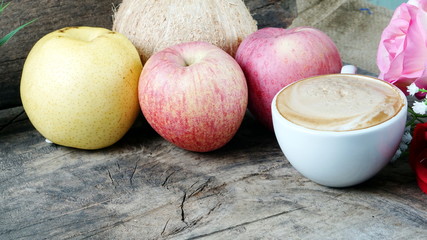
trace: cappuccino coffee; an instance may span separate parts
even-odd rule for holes
[[[373,78],[358,75],[344,74],[334,74],[314,77],[302,80],[287,87],[280,92],[277,97],[277,108],[280,114],[288,120],[298,125],[311,129],[327,131],[347,131],[363,129],[379,124],[395,116],[405,104],[397,89],[384,81]]]

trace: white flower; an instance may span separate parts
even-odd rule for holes
[[[412,107],[412,108],[415,113],[422,114],[424,115],[425,114],[427,110],[427,106],[425,102],[419,102],[415,101]]]
[[[404,135],[403,135],[398,149],[392,159],[391,162],[393,162],[400,158],[401,155],[405,152],[406,152],[412,139],[412,137],[410,133],[411,131],[411,127],[409,126],[405,128]]]
[[[400,152],[404,152],[408,149],[408,145],[402,141],[399,146],[399,149],[402,151]]]
[[[420,89],[414,84],[416,83],[413,83],[407,87],[407,92],[412,96],[413,96],[418,92],[419,92]]]
[[[394,162],[401,156],[402,152],[400,149],[398,149],[392,159],[391,162]]]
[[[411,132],[406,132],[406,130],[402,138],[402,142],[406,144],[409,144],[411,142],[412,138],[411,134],[409,133]]]

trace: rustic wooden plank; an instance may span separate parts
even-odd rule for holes
[[[341,189],[324,187],[307,180],[292,168],[281,152],[273,134],[261,127],[250,115],[246,116],[240,130],[230,143],[223,148],[211,153],[193,153],[178,148],[165,141],[152,130],[142,118],[138,119],[135,125],[121,141],[109,148],[93,151],[86,151],[47,144],[24,115],[16,116],[23,109],[0,110],[2,119],[13,119],[0,132],[0,239],[83,239],[87,238],[104,239],[221,239],[240,238],[341,239],[356,236],[362,239],[376,239],[380,237],[388,239],[420,239],[427,234],[427,196],[418,189],[414,176],[405,160],[401,160],[388,166],[370,181],[354,187]]]
[[[43,138],[31,125],[21,107],[0,110],[0,239],[190,239],[270,238],[275,239],[345,239],[349,238],[372,239],[422,239],[427,233],[427,197],[417,187],[414,175],[404,159],[389,165],[374,178],[358,186],[341,189],[323,187],[304,178],[291,166],[281,152],[273,133],[263,129],[248,113],[236,137],[223,148],[211,153],[193,153],[175,147],[156,134],[141,117],[123,139],[109,148],[93,151],[87,151],[63,147],[46,143]],[[25,46],[26,41],[34,41],[42,31],[48,32],[50,27],[77,21],[88,21],[102,12],[106,13],[110,10],[90,7],[95,1],[85,1],[84,10],[69,15],[63,8],[84,8],[75,1],[35,1],[15,0],[11,6],[26,3],[22,16],[22,23],[30,19],[43,8],[51,9],[44,13],[45,18],[34,25],[40,32],[35,33],[27,29],[14,38],[13,46]],[[295,1],[247,0],[246,4],[260,24],[264,20],[270,24],[288,24],[289,19],[282,10],[289,6],[292,12]],[[0,56],[0,74],[12,70],[20,72],[19,57]],[[2,97],[11,95],[3,88],[4,77],[0,82]],[[11,65],[4,65],[1,57],[5,57]],[[103,17],[99,25],[111,19]],[[28,40],[20,40],[22,36],[27,36]],[[9,49],[6,55],[10,55],[13,51]],[[59,12],[68,16],[58,16]]]
[[[0,88],[0,92],[2,96],[0,99],[0,109],[5,109],[21,105],[19,94],[19,85],[23,64],[28,53],[37,40],[46,34],[50,32],[63,27],[84,25],[111,28],[112,24],[113,5],[117,7],[121,0],[89,0],[82,2],[71,0],[56,1],[44,0],[37,1],[27,0],[14,0],[6,10],[0,17],[0,37],[22,24],[37,17],[37,21],[17,33],[10,42],[0,48]],[[271,26],[287,27],[296,16],[297,12],[296,7],[296,0],[244,0],[248,7],[252,12],[260,27]]]

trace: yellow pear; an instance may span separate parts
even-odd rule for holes
[[[120,140],[133,124],[139,112],[139,107],[137,91],[138,81],[142,68],[142,64],[138,52],[131,42],[122,34],[104,28],[86,27],[68,27],[49,33],[38,41],[31,50],[24,64],[20,88],[21,97],[24,109],[34,127],[46,138],[56,144],[71,147],[85,149],[97,149],[109,146]]]

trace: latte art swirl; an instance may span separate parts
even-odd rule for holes
[[[380,80],[368,77],[361,77],[356,75],[338,74],[334,75],[319,76],[302,80],[284,89],[277,97],[277,107],[281,115],[293,123],[312,129],[330,131],[348,131],[361,129],[370,127],[386,121],[394,116],[403,106],[403,101],[398,92],[387,83]]]

